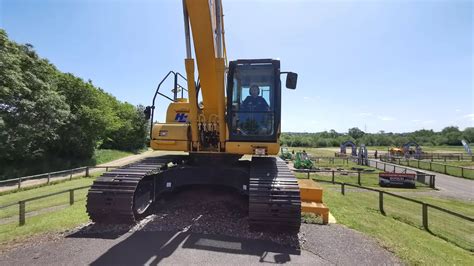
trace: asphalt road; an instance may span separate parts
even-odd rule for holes
[[[248,239],[229,236],[197,233],[182,231],[169,232],[141,230],[123,233],[88,234],[79,232],[68,235],[55,241],[48,241],[37,244],[31,243],[5,254],[0,257],[0,265],[82,265],[86,264],[97,265],[140,265],[173,264],[186,265],[190,264],[247,265],[266,263],[287,263],[305,265],[325,265],[330,264],[349,265],[360,264],[367,265],[400,264],[399,260],[372,240],[359,233],[339,225],[334,224],[329,226],[315,225],[303,225],[300,235],[306,238],[305,243],[302,247],[291,247],[278,244],[268,240]]]
[[[410,169],[414,173],[417,171],[421,171],[426,173],[435,175],[435,187],[439,190],[433,193],[441,196],[453,198],[470,201],[474,201],[474,180],[450,176],[435,172],[428,171],[410,167],[401,166],[394,164],[387,163],[391,167],[387,169],[392,172],[392,166],[395,166],[395,171],[401,173],[404,168]],[[371,160],[371,166],[375,167],[375,164],[373,160]],[[378,168],[383,168],[382,164],[380,163]]]

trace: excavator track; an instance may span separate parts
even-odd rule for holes
[[[279,158],[271,157],[253,157],[251,162],[249,186],[249,224],[252,229],[257,230],[271,230],[295,232],[299,231],[301,220],[301,202],[300,193],[296,177],[292,173],[284,161]]]
[[[128,224],[136,222],[154,200],[155,196],[155,192],[154,187],[156,182],[155,178],[159,178],[159,174],[167,170],[169,163],[181,163],[185,156],[178,156],[166,155],[168,156],[152,157],[143,159],[105,173],[99,177],[94,182],[87,196],[86,208],[90,218],[94,222],[98,223],[119,224]]]

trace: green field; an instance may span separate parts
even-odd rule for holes
[[[370,192],[348,191],[344,197],[339,191],[339,186],[324,184],[324,200],[339,223],[374,237],[385,247],[392,251],[402,259],[410,264],[416,264],[451,265],[455,264],[470,265],[474,259],[472,253],[465,249],[472,250],[474,241],[472,233],[474,229],[473,223],[466,223],[439,213],[430,209],[429,213],[431,233],[421,229],[421,207],[417,204],[408,202],[392,197],[386,196],[384,201],[386,216],[382,215],[378,210],[378,194]],[[458,204],[454,202],[444,202],[445,207]],[[439,237],[450,238],[450,243]]]
[[[94,177],[86,178],[80,178],[69,181],[65,181],[54,184],[48,186],[44,186],[33,189],[24,190],[6,194],[0,196],[0,206],[26,199],[49,194],[74,188],[91,185],[96,175]],[[65,193],[29,202],[26,203],[26,213],[48,208],[69,204],[69,194]],[[11,217],[18,216],[18,205],[14,205],[14,206],[2,209],[0,215],[0,219]],[[78,200],[85,199],[87,189],[84,189],[75,191],[75,199]]]
[[[61,194],[26,203],[26,224],[23,226],[18,226],[18,205],[2,209],[0,215],[0,244],[20,241],[37,234],[43,233],[56,232],[71,228],[80,224],[88,221],[88,217],[85,211],[85,200],[88,189],[83,189],[75,191],[75,203],[71,207],[69,204],[69,193]],[[0,196],[0,205],[3,205],[21,200],[53,193],[78,187],[91,185],[95,177],[90,178],[82,178],[41,187],[7,194]],[[28,217],[29,214],[34,216]]]
[[[99,149],[94,152],[94,155],[92,159],[94,163],[94,165],[97,165],[105,163],[119,159],[128,156],[135,154],[131,152],[129,152],[116,150],[104,149]]]

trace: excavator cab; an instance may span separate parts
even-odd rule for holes
[[[229,141],[242,141],[277,142],[281,119],[281,98],[280,63],[278,60],[266,59],[255,59],[251,60],[238,60],[229,62],[229,69],[227,77],[227,123],[229,127]],[[297,75],[292,73],[287,75],[287,87],[295,88]]]

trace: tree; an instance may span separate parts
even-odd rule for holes
[[[123,103],[101,89],[94,86],[91,80],[85,81],[70,74],[61,72],[45,59],[40,58],[30,44],[21,45],[9,40],[5,31],[0,29],[0,177],[31,174],[31,171],[42,171],[55,170],[48,167],[56,160],[60,168],[71,166],[70,161],[91,159],[95,148],[105,143],[109,143],[109,147],[116,149],[135,150],[143,147],[147,137],[147,123],[143,114],[143,106],[136,107],[127,103]]]
[[[349,136],[350,136],[355,139],[357,140],[358,139],[362,137],[365,133],[363,131],[356,127],[352,128],[351,127],[348,131]]]

